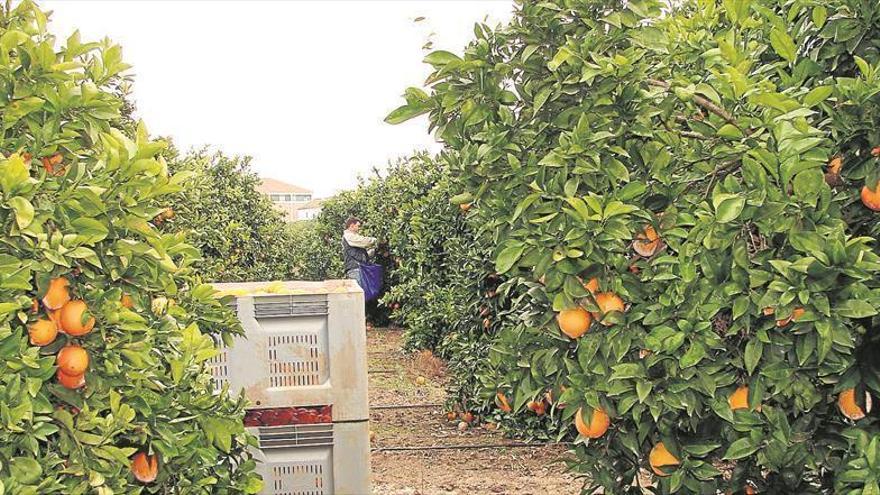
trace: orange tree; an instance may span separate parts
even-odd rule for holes
[[[212,338],[227,338],[237,331],[231,315],[190,270],[199,253],[179,234],[161,234],[152,222],[162,211],[169,194],[180,191],[186,175],[168,175],[164,161],[157,157],[164,143],[149,140],[142,125],[133,136],[119,131],[121,100],[113,91],[127,65],[122,62],[120,48],[107,42],[86,43],[75,33],[59,47],[47,30],[47,15],[28,0],[12,7],[8,1],[0,10],[0,110],[2,123],[0,175],[0,373],[0,493],[31,494],[67,493],[255,493],[260,487],[242,424],[244,401],[215,391],[203,363],[217,352]]]
[[[462,56],[438,50],[425,58],[434,68],[427,91],[407,89],[406,103],[386,118],[393,124],[428,112],[432,130],[460,160],[454,171],[464,183],[459,202],[472,204],[476,222],[493,241],[495,266],[522,295],[514,301],[516,318],[503,325],[480,372],[479,398],[503,417],[552,416],[547,426],[578,437],[576,470],[587,475],[586,493],[599,486],[611,493],[653,492],[878,493],[880,473],[876,411],[870,413],[870,397],[880,394],[877,363],[880,296],[877,204],[880,149],[880,7],[874,1],[688,0],[671,4],[649,0],[554,0],[521,2],[510,24],[493,30],[482,24]]]
[[[170,209],[160,217],[160,228],[166,232],[187,232],[192,244],[202,252],[197,268],[206,280],[228,282],[271,280],[286,280],[297,278],[296,267],[298,259],[293,236],[280,212],[274,208],[269,198],[257,190],[261,180],[250,168],[251,157],[230,156],[199,150],[179,156],[173,149],[162,154],[168,159],[170,172],[190,175],[186,188],[171,197],[169,202]]]

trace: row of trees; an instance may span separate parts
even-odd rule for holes
[[[637,493],[645,489],[660,493],[880,493],[880,434],[870,398],[880,395],[878,202],[880,164],[880,5],[864,0],[833,0],[821,3],[766,0],[684,1],[553,0],[522,3],[507,26],[476,25],[474,40],[461,55],[440,51],[425,58],[434,68],[426,90],[409,88],[405,104],[387,116],[391,124],[428,113],[432,131],[445,144],[456,203],[468,206],[474,240],[489,249],[505,303],[489,338],[470,329],[456,334],[464,342],[487,341],[488,356],[473,367],[477,380],[461,392],[509,425],[534,425],[547,436],[578,438],[576,470],[586,475],[585,492]],[[457,348],[465,357],[472,346]]]

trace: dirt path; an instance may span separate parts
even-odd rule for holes
[[[577,495],[581,482],[565,472],[563,447],[526,448],[496,447],[495,448],[460,450],[374,451],[371,456],[374,495],[454,495],[487,494],[533,495]],[[445,373],[441,362],[427,354],[407,356],[400,351],[401,331],[377,329],[368,332],[369,379],[371,407],[408,404],[442,404],[444,400]],[[373,448],[504,444],[519,443],[478,426],[459,432],[457,422],[448,421],[441,406],[415,409],[373,409],[371,413],[371,429],[375,434]],[[425,377],[424,385],[419,383],[418,377]]]

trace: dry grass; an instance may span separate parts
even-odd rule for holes
[[[433,354],[431,350],[421,350],[414,355],[412,363],[413,369],[418,373],[426,377],[437,378],[444,377],[446,373],[446,367],[444,362]]]

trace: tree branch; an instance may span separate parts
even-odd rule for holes
[[[694,102],[708,111],[720,117],[732,125],[739,128],[739,126],[733,116],[725,110],[702,96],[694,95],[693,98]],[[649,85],[663,88],[669,90],[671,86],[670,83],[664,81],[653,79],[646,80]]]

